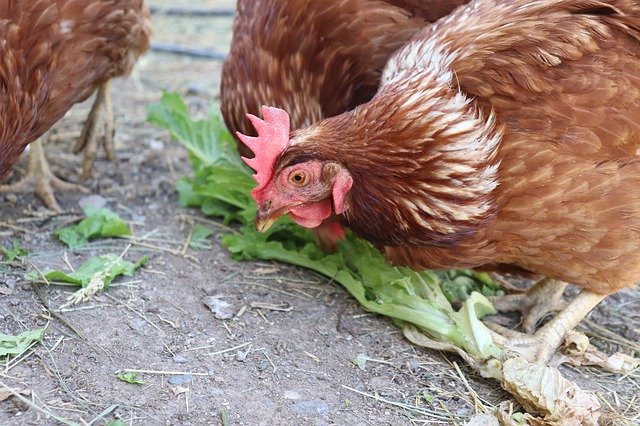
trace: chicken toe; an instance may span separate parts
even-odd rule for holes
[[[504,348],[518,353],[530,362],[539,363],[547,363],[555,353],[563,341],[567,332],[575,327],[605,296],[583,289],[580,294],[550,321],[541,328],[533,335],[519,333],[494,324],[487,323],[488,327],[493,331],[492,336],[494,342]]]
[[[27,174],[20,180],[12,184],[4,185],[0,185],[0,193],[19,192],[35,192],[49,209],[60,213],[61,209],[54,195],[54,188],[65,191],[88,192],[86,188],[80,185],[74,184],[61,180],[52,173],[45,155],[41,139],[39,139],[30,144],[28,169]]]
[[[112,160],[114,155],[114,141],[115,125],[110,93],[110,82],[108,81],[99,86],[94,103],[88,116],[81,134],[74,147],[73,152],[77,154],[83,150],[85,154],[83,164],[82,176],[85,180],[90,177],[92,173],[93,163],[95,156],[100,145],[104,147],[107,160]]]
[[[496,310],[509,312],[516,311],[522,313],[522,328],[529,334],[533,334],[538,323],[549,313],[553,311],[559,311],[566,307],[566,303],[562,297],[567,284],[563,282],[547,278],[545,278],[532,286],[526,293],[512,294],[500,297],[495,297],[489,298]]]

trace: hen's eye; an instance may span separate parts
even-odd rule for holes
[[[306,185],[307,185],[309,178],[308,180],[308,175],[304,171],[298,170],[299,171],[294,171],[290,173],[289,178],[289,182],[295,186],[302,187]]]

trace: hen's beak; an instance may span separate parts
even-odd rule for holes
[[[256,214],[255,220],[255,224],[256,228],[259,232],[264,232],[268,230],[277,220],[282,214],[282,210],[276,210],[274,211],[268,208],[266,209],[261,209],[259,208]]]

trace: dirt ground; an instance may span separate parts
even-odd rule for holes
[[[222,229],[196,212],[179,206],[174,188],[179,177],[190,172],[184,149],[146,121],[146,106],[160,97],[162,88],[182,92],[194,114],[205,110],[218,93],[220,62],[152,52],[141,61],[130,79],[115,81],[113,95],[117,124],[118,159],[113,163],[98,159],[94,178],[84,183],[94,194],[105,198],[109,207],[133,223],[134,240],[99,240],[80,250],[67,250],[51,235],[54,229],[78,219],[83,193],[57,193],[65,213],[53,216],[32,195],[0,198],[0,245],[16,239],[31,252],[22,266],[0,265],[0,333],[14,334],[48,325],[45,340],[17,360],[0,364],[0,389],[23,390],[31,405],[12,397],[0,402],[0,425],[59,424],[47,412],[71,422],[101,425],[118,418],[128,424],[363,425],[440,424],[462,423],[470,416],[509,398],[496,383],[479,378],[457,357],[411,346],[387,319],[364,312],[344,290],[324,278],[299,269],[273,263],[232,261],[216,240]],[[29,270],[76,267],[89,258],[106,253],[120,254],[130,245],[125,257],[132,262],[147,254],[150,262],[132,278],[118,280],[109,290],[78,306],[59,310],[70,290],[66,287],[41,287],[42,299],[23,276]],[[629,351],[640,336],[640,295],[636,289],[613,296],[601,304],[582,327],[606,352]],[[563,368],[563,373],[583,387],[597,393],[607,409],[629,424],[640,423],[640,373],[621,378],[592,368]],[[231,18],[154,16],[156,41],[225,51],[230,40]],[[75,107],[51,132],[46,148],[55,174],[78,183],[81,160],[69,151],[90,106],[90,101]],[[211,249],[195,251],[184,246],[195,222],[212,227]],[[150,1],[153,6],[233,7],[233,1]],[[232,319],[219,320],[202,301],[212,295],[230,304]],[[125,369],[146,370],[138,376],[145,384],[128,384],[116,376]],[[362,371],[350,361],[362,352],[371,359]],[[278,305],[285,310],[251,307],[255,302]],[[75,330],[48,312],[45,302]],[[23,162],[15,168],[13,179],[24,171]]]

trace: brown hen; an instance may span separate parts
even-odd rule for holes
[[[28,175],[16,184],[0,187],[0,192],[34,190],[51,209],[59,210],[52,187],[77,190],[83,188],[59,180],[50,172],[39,138],[76,103],[83,101],[99,88],[99,93],[86,128],[104,125],[99,110],[106,106],[107,118],[110,103],[105,92],[110,79],[128,74],[139,56],[148,49],[150,32],[150,13],[142,0],[11,0],[0,3],[0,97],[3,101],[0,105],[0,179],[4,178],[28,144],[37,140],[31,147]],[[100,135],[94,132],[90,136],[84,132],[84,141],[89,141],[85,172],[90,163]],[[106,124],[107,133],[112,129]]]
[[[238,131],[248,134],[254,132],[246,113],[258,114],[261,106],[265,104],[285,108],[290,114],[293,129],[303,128],[324,118],[340,114],[370,99],[378,89],[381,72],[390,55],[427,24],[447,14],[468,0],[341,0],[337,1],[239,0],[233,29],[234,33],[229,55],[223,66],[221,81],[221,109],[225,122],[233,134]],[[337,221],[328,220],[314,231],[324,247],[330,250],[345,233]],[[251,154],[241,142],[240,151],[245,156]]]
[[[261,136],[245,139],[257,156],[248,162],[256,171],[259,184],[253,193],[258,205],[257,228],[266,229],[279,215],[290,213],[299,224],[311,226],[336,211],[351,229],[377,246],[392,262],[417,268],[515,267],[549,277],[542,285],[548,288],[565,281],[582,287],[582,291],[568,306],[534,335],[495,339],[535,361],[547,361],[568,331],[608,294],[633,286],[640,276],[640,0],[475,0],[423,31],[388,61],[378,93],[367,103],[341,115],[317,123],[288,137],[289,124],[284,111],[266,107],[263,121],[253,119]]]

